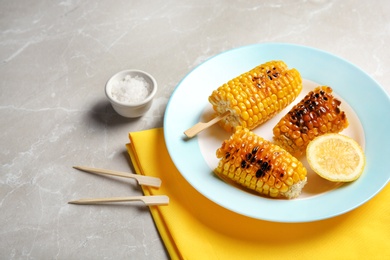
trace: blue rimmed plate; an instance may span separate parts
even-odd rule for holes
[[[323,51],[303,46],[277,43],[268,43],[246,46],[224,52],[204,62],[188,74],[178,85],[169,100],[164,119],[164,134],[167,147],[173,161],[181,174],[196,190],[215,203],[232,211],[249,217],[276,222],[309,222],[333,217],[350,211],[371,199],[388,183],[390,176],[388,156],[390,152],[390,140],[385,124],[390,122],[390,98],[379,84],[363,71],[347,61]],[[304,188],[300,197],[293,200],[284,200],[270,199],[241,190],[222,181],[212,173],[218,162],[214,152],[229,135],[216,125],[206,130],[193,139],[187,140],[183,132],[198,122],[210,120],[213,111],[208,101],[208,97],[214,89],[231,79],[269,60],[283,60],[289,67],[298,69],[303,79],[303,89],[296,101],[268,122],[255,129],[254,132],[269,140],[272,140],[272,128],[286,112],[308,92],[318,85],[327,85],[332,87],[336,96],[342,101],[342,107],[346,112],[350,125],[342,133],[356,139],[365,150],[367,163],[363,174],[357,181],[343,185],[326,181],[322,179],[308,169],[308,183]],[[304,158],[302,163],[307,164]]]

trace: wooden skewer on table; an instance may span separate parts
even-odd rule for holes
[[[102,198],[95,198],[81,199],[73,201],[69,201],[68,203],[71,204],[88,205],[105,203],[116,202],[124,202],[137,201],[141,201],[145,203],[145,204],[149,206],[156,205],[168,205],[169,203],[169,197],[165,195],[155,195],[151,196],[140,196],[124,197]]]
[[[160,187],[161,185],[161,179],[154,177],[146,176],[130,173],[116,171],[104,169],[87,167],[85,166],[73,166],[73,168],[90,173],[95,174],[99,174],[115,176],[136,179],[140,185],[150,186],[155,187]]]
[[[85,205],[106,203],[115,202],[121,202],[140,201],[144,202],[147,206],[156,205],[165,205],[169,204],[169,197],[165,195],[153,195],[151,196],[139,196],[123,197],[101,198],[95,198],[81,199],[67,202],[70,204],[76,204]],[[74,166],[75,169],[81,170],[89,173],[106,175],[130,178],[136,179],[140,185],[155,187],[160,187],[161,183],[161,179],[156,177],[146,176],[129,173],[121,172],[110,170],[104,169],[94,168],[83,166]]]

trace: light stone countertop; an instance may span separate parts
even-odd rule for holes
[[[305,45],[331,52],[355,64],[370,75],[390,94],[390,1],[321,0],[263,1],[87,1],[75,0],[53,1],[44,0],[30,1],[0,1],[0,140],[1,144],[0,157],[0,259],[169,259],[147,207],[125,206],[75,206],[66,204],[69,200],[78,198],[141,195],[141,190],[134,185],[81,173],[73,169],[72,165],[84,165],[130,172],[132,169],[124,146],[128,139],[128,132],[163,126],[164,111],[173,89],[187,73],[205,60],[228,49],[251,44],[267,42],[281,42]],[[151,110],[143,117],[136,119],[125,119],[115,113],[105,97],[104,86],[109,77],[118,71],[130,68],[145,70],[155,76],[159,89]]]

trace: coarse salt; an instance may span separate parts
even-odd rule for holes
[[[131,103],[138,103],[144,100],[151,92],[151,88],[148,82],[144,78],[139,76],[131,77],[130,75],[126,75],[123,79],[115,82],[112,86],[111,92],[112,98],[120,102]]]

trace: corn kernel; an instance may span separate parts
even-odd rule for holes
[[[284,193],[288,191],[289,189],[289,187],[284,183],[283,182],[281,189],[280,187],[280,192]]]
[[[327,133],[327,129],[328,130],[326,125],[321,125],[320,130],[322,133]]]
[[[288,177],[286,181],[286,184],[290,186],[291,186],[294,182],[292,177]]]
[[[247,108],[243,102],[239,102],[238,105],[238,106],[243,114],[244,110],[245,112]]]
[[[250,117],[248,112],[246,111],[244,111],[241,115],[243,120],[247,121]]]
[[[299,181],[300,180],[299,175],[300,174],[293,174],[293,180],[295,183]]]
[[[295,144],[299,147],[299,146],[303,146],[304,144],[304,142],[302,138],[300,136],[297,140],[296,138]]]
[[[263,186],[263,182],[260,180],[258,180],[256,184],[257,189],[258,188],[261,188]]]

